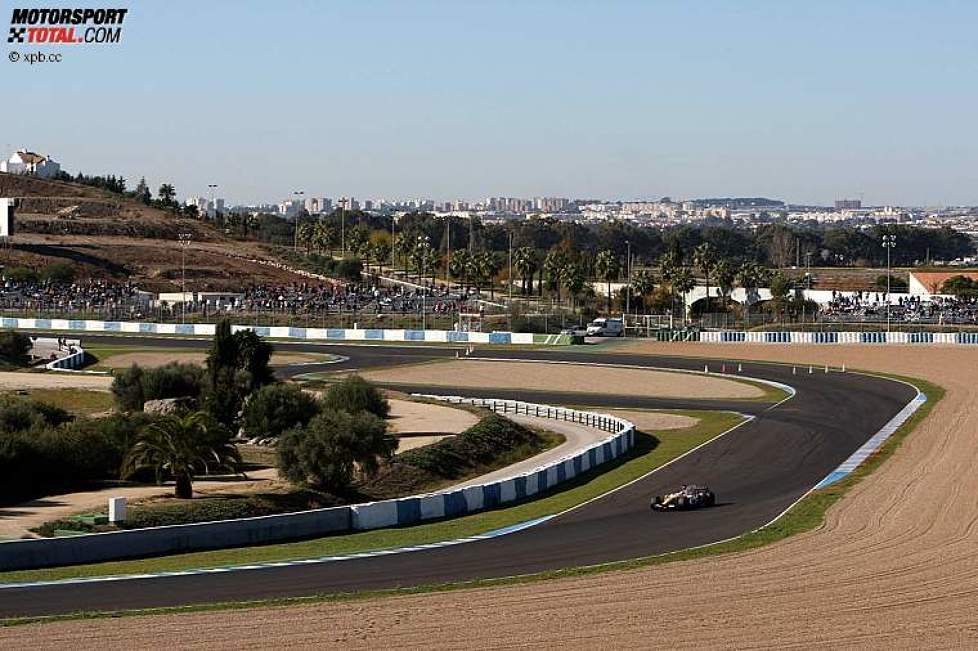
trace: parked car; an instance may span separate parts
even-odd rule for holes
[[[586,336],[615,337],[623,336],[624,332],[623,322],[621,319],[605,318],[598,318],[591,322],[587,328],[586,332]]]

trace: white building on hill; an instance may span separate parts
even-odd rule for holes
[[[11,155],[9,159],[0,162],[0,172],[16,174],[32,174],[44,178],[54,178],[60,171],[60,164],[48,157],[21,148]]]

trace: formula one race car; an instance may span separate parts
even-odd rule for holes
[[[650,505],[652,510],[689,510],[714,506],[716,502],[715,492],[704,486],[683,485],[678,491],[659,496],[653,498]]]

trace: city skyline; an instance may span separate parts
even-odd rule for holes
[[[830,2],[801,7],[762,2],[727,4],[578,3],[486,4],[392,3],[206,3],[130,4],[123,43],[96,51],[75,51],[58,66],[7,66],[8,85],[15,88],[0,141],[8,151],[23,146],[52,155],[74,172],[125,175],[131,186],[144,174],[153,189],[169,181],[182,196],[203,195],[212,182],[234,203],[278,200],[297,188],[323,195],[460,198],[557,196],[635,199],[662,197],[767,196],[797,203],[828,205],[840,198],[863,198],[863,203],[924,206],[978,204],[978,139],[970,117],[978,92],[959,81],[975,73],[978,47],[968,31],[978,17],[978,7],[949,2],[911,4]],[[205,38],[175,39],[191,29]]]

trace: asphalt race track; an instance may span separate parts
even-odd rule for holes
[[[751,362],[743,364],[743,375],[790,384],[798,391],[794,398],[777,406],[748,401],[671,400],[522,391],[412,388],[434,392],[519,398],[531,401],[629,407],[732,409],[758,417],[692,454],[635,483],[545,523],[509,535],[437,549],[311,565],[211,574],[46,586],[0,590],[0,617],[130,609],[383,589],[508,576],[640,557],[709,543],[733,537],[773,520],[874,434],[917,394],[909,385],[876,377],[800,367],[794,376],[791,367]],[[350,358],[339,364],[293,367],[279,371],[286,376],[318,370],[380,367],[456,356],[456,347],[433,348],[275,343],[277,348],[335,353]],[[707,360],[562,350],[477,350],[478,357],[608,363],[702,371]],[[685,483],[705,483],[716,491],[720,503],[716,508],[680,513],[651,513],[648,498]],[[206,347],[207,341],[139,338],[140,345]],[[115,337],[97,337],[101,344],[132,344],[132,340]],[[708,361],[712,370],[719,370],[722,360]]]

